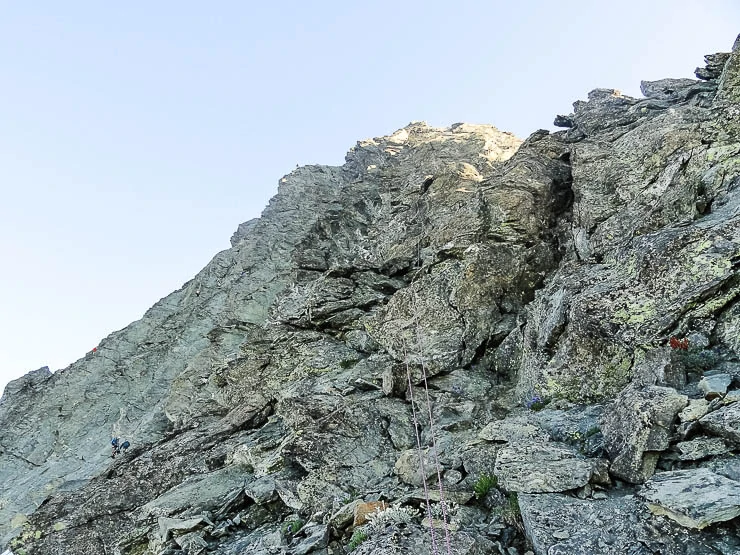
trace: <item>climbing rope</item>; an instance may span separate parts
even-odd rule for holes
[[[443,520],[443,527],[445,535],[446,546],[448,555],[452,555],[450,541],[450,536],[447,524],[448,517],[443,488],[442,479],[434,430],[434,423],[428,386],[424,352],[421,337],[417,306],[418,307],[416,292],[414,292],[414,300],[413,304],[414,310],[414,319],[417,343],[420,359],[429,420],[433,454],[437,476]],[[429,525],[433,527],[431,521]]]
[[[419,425],[416,413],[413,394],[413,389],[411,375],[406,346],[405,338],[403,338],[403,347],[407,378],[409,395],[411,404],[413,421],[417,445],[421,477],[422,479],[428,518],[430,525],[430,532],[433,555],[438,554],[433,524],[433,518],[431,508],[431,503],[427,483],[425,467],[424,463],[419,430]]]

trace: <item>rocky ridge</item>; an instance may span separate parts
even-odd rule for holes
[[[8,385],[0,403],[0,540],[16,555],[98,554],[151,555],[330,554],[431,553],[431,528],[440,552],[522,554],[740,554],[740,280],[740,39],[731,52],[709,55],[697,78],[643,82],[641,100],[599,88],[554,122],[563,132],[537,131],[523,142],[488,125],[457,124],[442,130],[415,122],[391,135],[357,143],[341,167],[306,166],[286,175],[261,218],[238,226],[229,249],[218,254],[194,279],[156,304],[140,320],[102,340],[96,351],[56,374],[42,368]],[[113,460],[109,457],[110,436],[129,438],[133,448]],[[423,477],[428,481],[431,503],[425,501]]]

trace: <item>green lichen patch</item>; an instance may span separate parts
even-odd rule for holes
[[[613,314],[612,321],[619,324],[642,324],[654,318],[656,314],[656,303],[655,299],[644,297],[638,297],[630,301],[626,302],[624,306],[616,310]]]
[[[568,365],[557,369],[553,368],[546,370],[543,392],[550,399],[562,399],[578,403],[590,403],[599,402],[615,395],[630,382],[633,363],[632,354],[619,344],[607,344],[596,339],[581,339],[575,345],[568,359]]]

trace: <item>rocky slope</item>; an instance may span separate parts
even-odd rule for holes
[[[569,115],[555,118],[561,132],[538,131],[523,142],[490,126],[459,124],[440,130],[416,122],[390,136],[357,143],[341,167],[307,166],[286,175],[261,218],[238,226],[230,249],[218,254],[194,279],[153,306],[141,320],[103,340],[96,351],[54,375],[42,368],[8,385],[0,403],[0,538],[15,555],[100,554],[339,554],[353,548],[358,555],[394,553],[679,554],[740,554],[740,228],[740,39],[731,53],[710,55],[696,80],[672,79],[643,83],[641,100],[598,88]],[[112,435],[130,440],[133,448],[113,460],[108,455]]]

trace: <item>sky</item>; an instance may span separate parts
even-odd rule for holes
[[[110,333],[140,318],[152,304],[189,281],[216,253],[229,247],[229,239],[239,223],[258,216],[276,190],[279,179],[300,164],[342,164],[346,153],[358,140],[388,134],[418,119],[439,127],[458,122],[489,123],[523,137],[540,128],[551,129],[554,115],[571,113],[572,103],[597,87],[610,87],[638,97],[640,80],[691,76],[705,54],[729,50],[740,29],[740,3],[735,0],[568,1],[424,0],[357,2],[133,1],[118,5],[75,1],[0,2],[0,391],[6,382],[44,365],[56,370],[68,366]]]

